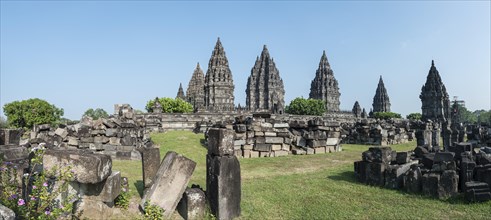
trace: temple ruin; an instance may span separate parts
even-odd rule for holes
[[[325,51],[323,51],[323,54],[320,60],[318,69],[317,69],[315,78],[312,80],[309,98],[316,99],[320,99],[324,101],[326,105],[326,111],[340,111],[339,105],[340,105],[339,97],[340,99],[340,94],[337,80],[335,79],[333,71],[330,66]]]

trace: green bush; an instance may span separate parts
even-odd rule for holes
[[[109,116],[107,112],[104,109],[98,108],[94,110],[95,109],[89,108],[91,109],[86,110],[83,116],[88,116],[95,120],[99,119],[100,118],[108,118]]]
[[[379,119],[386,119],[397,118],[401,118],[401,115],[399,113],[389,112],[375,112],[373,115],[374,118]]]
[[[34,125],[43,124],[51,124],[53,125],[59,123],[60,120],[64,113],[63,109],[55,106],[43,100],[36,98],[20,101],[15,101],[4,105],[4,113],[7,117],[9,126],[17,128],[31,129]]]
[[[144,219],[147,220],[163,220],[164,211],[165,210],[160,207],[156,205],[151,205],[147,200],[144,205],[145,207],[145,212]]]
[[[33,150],[34,155],[30,162],[31,167],[31,171],[23,175],[23,180],[19,180],[17,176],[20,168],[15,164],[11,162],[4,162],[0,168],[0,188],[2,189],[0,193],[0,203],[14,211],[18,219],[57,219],[61,217],[68,219],[72,214],[73,203],[78,199],[74,195],[65,197],[59,196],[68,190],[68,183],[73,177],[73,173],[69,170],[72,168],[68,165],[61,167],[54,167],[53,170],[36,172],[36,167],[42,166],[44,151],[42,146]],[[48,176],[54,176],[54,171],[58,174],[56,179],[49,178]],[[19,182],[22,182],[22,187],[18,186]]]
[[[162,107],[162,112],[165,113],[188,113],[193,112],[193,106],[189,103],[179,98],[174,99],[166,97],[162,98],[157,99]],[[152,109],[155,103],[155,99],[151,99],[153,100],[148,101],[146,106],[145,108],[148,112],[152,112]]]
[[[325,104],[322,100],[316,99],[306,99],[302,97],[298,97],[293,100],[292,100],[288,106],[286,106],[285,111],[286,113],[300,115],[315,115],[322,116],[326,111]]]
[[[130,199],[130,195],[128,191],[121,191],[121,193],[116,197],[115,202],[115,206],[119,208],[125,209],[126,210],[128,208]]]
[[[420,113],[411,113],[405,117],[408,119],[413,120],[421,120],[422,116],[422,114]]]

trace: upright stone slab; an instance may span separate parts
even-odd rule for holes
[[[206,200],[205,193],[199,188],[187,188],[184,193],[182,198],[177,207],[179,213],[185,220],[192,219],[203,219],[206,209]]]
[[[75,190],[77,194],[82,196],[82,199],[87,199],[110,203],[114,202],[114,199],[120,194],[121,190],[121,176],[119,171],[114,171],[106,179],[99,183],[93,184],[87,184],[76,182],[70,182],[71,189],[68,191]]]
[[[164,158],[160,166],[154,179],[154,183],[152,185],[144,195],[140,206],[144,209],[145,203],[148,202],[152,205],[156,205],[164,209],[164,217],[169,218],[174,211],[185,190],[187,185],[196,166],[195,162],[183,156],[169,150]]]
[[[424,175],[423,174],[422,183],[422,188],[423,194],[435,197],[438,197],[438,190],[440,183],[440,175],[436,173],[428,173]]]
[[[373,162],[367,164],[366,173],[366,183],[369,185],[380,186],[384,186],[385,182],[385,172],[387,165],[384,163],[377,163]]]
[[[238,159],[234,156],[215,156],[207,155],[207,196],[210,206],[211,212],[219,219],[231,219],[240,216],[241,186],[240,165]]]
[[[142,159],[142,168],[144,187],[147,188],[151,187],[154,178],[159,168],[160,164],[160,149],[158,148],[141,148],[139,149]]]
[[[387,168],[385,175],[385,187],[392,189],[398,189],[403,188],[404,183],[403,178],[404,178],[404,174],[410,169],[412,165],[418,164],[418,163],[417,159],[416,161],[412,161],[408,163],[400,165],[389,165]]]
[[[420,193],[422,190],[422,175],[420,167],[416,165],[412,165],[410,171],[409,169],[405,176],[404,174],[404,187],[407,192],[414,193]]]
[[[438,197],[441,199],[446,199],[457,195],[458,191],[459,176],[457,175],[456,171],[452,170],[445,170],[441,176],[438,189]]]
[[[234,151],[234,136],[235,132],[233,130],[221,128],[211,128],[208,132],[208,154],[214,156],[233,155]]]

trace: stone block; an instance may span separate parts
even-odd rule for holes
[[[271,147],[272,152],[273,151],[277,151],[282,149],[282,144],[272,144]]]
[[[411,152],[397,152],[396,159],[396,163],[402,165],[400,164],[405,164],[409,162],[410,160]]]
[[[72,182],[69,183],[70,187],[74,190],[84,199],[88,199],[100,201],[110,203],[112,203],[116,197],[120,194],[121,190],[121,176],[119,171],[113,171],[106,179],[101,182],[93,184],[86,183]]]
[[[354,164],[354,170],[355,178],[358,182],[362,183],[366,183],[366,170],[368,162],[364,161],[355,161]]]
[[[232,155],[234,154],[234,148],[233,150],[234,140],[234,132],[235,131],[221,128],[211,128],[208,132],[208,154],[215,155],[215,156]]]
[[[44,155],[43,160],[44,169],[49,170],[58,170],[63,167],[70,166],[75,178],[71,180],[83,183],[99,183],[108,177],[111,173],[112,161],[109,155],[95,154],[89,151],[75,150],[59,150],[47,149]],[[58,171],[53,174],[57,177],[60,175]]]
[[[295,155],[305,155],[306,153],[306,151],[302,149],[297,148],[293,148],[295,149],[292,149],[292,153]]]
[[[265,133],[264,131],[264,136],[267,137],[276,137],[277,135],[277,133],[275,132],[270,132],[266,131]]]
[[[105,130],[105,136],[110,137],[114,137],[118,135],[118,129],[114,128],[109,128]]]
[[[290,132],[277,132],[277,135],[275,136],[281,137],[285,137],[285,139],[291,135]]]
[[[270,152],[266,152],[260,151],[259,153],[259,157],[270,157],[271,156]],[[273,156],[274,158],[274,153]]]
[[[259,131],[255,131],[254,134],[254,136],[259,137],[264,136],[264,132]]]
[[[109,140],[109,144],[112,145],[121,145],[121,139],[117,137],[110,137]]]
[[[406,175],[404,175],[403,179],[404,183],[403,183],[405,191],[412,193],[420,193],[422,190],[422,175],[421,170],[419,166],[414,165],[407,171]]]
[[[232,219],[239,216],[241,211],[240,207],[241,195],[241,185],[240,166],[239,162],[235,156],[219,156],[213,157],[207,154],[207,172],[206,181],[207,183],[206,188],[207,198],[209,202],[211,213],[218,219]]]
[[[288,156],[289,152],[288,154],[288,151],[278,150],[280,151],[274,151],[275,155],[275,157]]]
[[[275,128],[289,128],[289,124],[287,123],[276,123],[272,126]]]
[[[250,151],[250,158],[258,158],[259,156],[259,151]]]
[[[247,145],[243,145],[242,148],[244,150],[252,150],[253,149],[253,145],[251,144],[245,144]]]
[[[183,156],[169,150],[164,158],[153,180],[153,184],[151,186],[146,192],[143,197],[140,205],[142,209],[145,209],[144,205],[148,200],[149,204],[156,205],[164,209],[164,217],[169,218],[174,211],[184,192],[194,170],[196,166],[195,162]]]
[[[269,136],[265,137],[265,143],[268,144],[282,144],[284,140],[284,138],[282,137],[267,137]]]
[[[458,189],[459,177],[456,172],[457,171],[451,170],[447,170],[442,173],[439,184],[438,189],[438,197],[441,199],[445,199],[453,197],[457,195],[458,193]]]
[[[454,159],[455,153],[451,152],[436,152],[434,157],[434,161],[435,163],[444,162],[453,161]]]
[[[282,144],[282,145],[281,149],[286,151],[290,151],[291,149],[291,145],[289,144]]]
[[[28,158],[29,152],[27,148],[21,146],[13,145],[3,145],[5,146],[0,146],[0,155],[4,155],[2,157],[3,161],[14,161],[26,159]]]
[[[255,142],[257,144],[264,144],[266,142],[266,138],[264,137],[256,137]]]
[[[234,142],[234,146],[239,146],[247,144],[246,143],[246,141],[244,140],[235,140]]]
[[[91,137],[80,137],[80,142],[87,143],[93,143],[94,141],[94,137],[90,136]]]
[[[465,185],[465,199],[470,202],[483,202],[491,200],[491,197],[490,188],[488,184],[483,182],[476,182],[472,181],[470,182],[466,182]]]
[[[295,143],[294,141],[295,145],[295,146],[300,147],[306,147],[307,145],[307,140],[304,138],[300,136],[297,136],[296,139]]]
[[[387,164],[391,162],[392,160],[392,151],[390,147],[370,147],[368,151],[363,152],[362,155],[363,160],[370,162],[383,163]]]
[[[23,132],[22,131],[21,129],[0,129],[0,145],[17,145],[21,144],[19,143]]]
[[[367,164],[366,173],[366,183],[369,185],[380,186],[384,186],[385,182],[385,172],[387,165],[383,163],[372,162]]]
[[[108,138],[105,136],[95,136],[94,139],[94,143],[99,144],[105,144],[109,142],[109,138]]]
[[[55,134],[63,138],[66,138],[68,134],[68,131],[66,129],[62,128],[58,128],[55,130]]]
[[[160,149],[158,148],[144,148],[146,147],[138,149],[141,155],[142,159],[142,170],[144,187],[149,188],[153,184],[153,180],[159,168],[161,160],[160,157]]]
[[[422,162],[423,162],[425,168],[430,169],[432,169],[432,167],[434,163],[434,161],[435,153],[426,153],[428,154],[424,154],[422,158]]]
[[[326,152],[326,147],[317,147],[315,148],[314,149],[314,153],[317,154],[325,154]]]
[[[415,148],[414,152],[416,156],[416,157],[421,158],[426,154],[430,153],[429,152],[425,147],[419,146]]]
[[[16,219],[16,215],[13,210],[9,209],[10,208],[3,206],[5,205],[0,204],[0,219],[5,220],[14,220]]]
[[[77,146],[79,145],[79,141],[78,138],[74,137],[68,137],[68,145],[71,146]]]
[[[417,159],[416,161],[412,161],[408,163],[400,165],[391,165],[387,166],[386,172],[385,175],[385,186],[386,188],[395,189],[399,189],[403,188],[404,184],[404,176],[409,169],[410,169],[412,165],[414,165],[418,164],[418,163]]]
[[[245,158],[250,158],[250,154],[251,150],[242,150],[242,157]]]
[[[113,209],[110,207],[105,203],[101,201],[88,199],[83,199],[76,202],[75,202],[73,210],[75,216],[76,216],[80,219],[110,219],[113,214]]]
[[[315,150],[313,148],[307,147],[303,149],[305,150],[307,155],[311,155],[315,154]]]
[[[438,190],[440,183],[440,175],[436,173],[426,173],[428,174],[424,174],[422,180],[422,190],[423,194],[434,197],[438,197]]]
[[[465,192],[465,184],[473,180],[474,170],[476,166],[476,163],[473,161],[466,158],[462,158],[462,160],[460,164],[460,181],[461,191],[464,192]]]
[[[308,140],[307,142],[307,146],[313,148],[321,147],[325,147],[326,145],[326,140]]]
[[[255,144],[253,148],[256,151],[264,152],[268,152],[271,151],[272,145],[270,144]]]
[[[183,194],[181,199],[178,205],[177,209],[180,215],[186,220],[197,220],[205,218],[206,204],[206,199],[205,194],[202,189],[196,188],[187,188]]]
[[[234,125],[234,130],[238,133],[245,133],[247,130],[247,128],[245,124],[238,124]]]

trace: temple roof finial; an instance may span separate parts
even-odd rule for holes
[[[432,66],[434,66],[434,60],[432,60]]]

